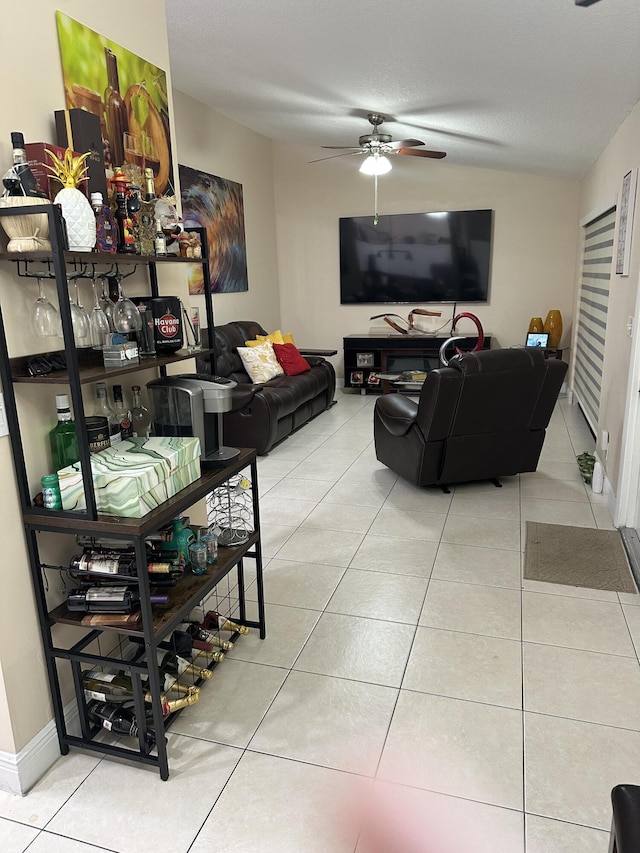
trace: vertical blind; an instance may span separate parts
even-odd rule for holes
[[[597,429],[600,404],[610,279],[614,248],[615,206],[585,226],[579,309],[574,382],[574,391],[581,408],[595,435]]]

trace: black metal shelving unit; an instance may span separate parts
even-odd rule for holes
[[[181,711],[163,717],[160,678],[156,655],[160,642],[235,569],[238,594],[237,611],[227,615],[239,624],[257,629],[261,638],[266,636],[262,573],[256,453],[254,449],[241,449],[240,456],[223,468],[202,471],[202,477],[138,520],[98,513],[91,472],[82,389],[82,385],[155,367],[164,375],[168,365],[197,356],[179,351],[174,355],[145,360],[138,365],[105,370],[100,354],[75,349],[66,275],[66,268],[88,263],[135,264],[148,266],[151,296],[159,296],[158,270],[168,264],[201,263],[203,271],[208,336],[198,356],[209,362],[211,373],[216,372],[213,353],[214,319],[204,230],[200,229],[203,259],[64,252],[60,225],[50,204],[28,206],[28,214],[43,213],[48,217],[52,252],[14,253],[0,252],[0,261],[9,261],[26,270],[32,264],[46,264],[55,276],[67,369],[42,376],[30,376],[25,368],[29,356],[10,358],[2,310],[0,306],[0,371],[31,572],[61,754],[66,754],[71,746],[156,766],[163,781],[170,775],[165,738],[158,735],[156,746],[151,750],[146,743],[145,690],[151,694],[153,727],[157,733],[164,731]],[[141,622],[133,628],[104,626],[90,628],[80,622],[82,614],[70,613],[64,604],[49,612],[40,552],[39,537],[42,533],[72,536],[78,534],[120,540],[134,546],[141,603]],[[250,467],[254,531],[241,546],[219,548],[218,559],[209,572],[203,576],[185,575],[176,586],[168,589],[168,606],[152,609],[144,539],[245,469]],[[32,506],[16,396],[21,384],[59,384],[69,388],[76,422],[86,504],[86,511],[55,511]],[[124,671],[132,678],[134,710],[139,724],[137,750],[96,736],[104,730],[89,719],[81,671],[88,666]],[[57,664],[65,660],[71,668],[80,722],[81,736],[68,732]],[[91,648],[95,640],[110,636],[115,640],[132,636],[144,639],[137,653],[126,659],[110,654],[96,654]],[[247,556],[255,560],[257,583],[258,621],[247,620],[245,595],[244,560]],[[55,645],[52,632],[56,624],[72,625],[83,632],[79,639],[65,647]],[[24,207],[0,209],[0,218],[27,213]]]

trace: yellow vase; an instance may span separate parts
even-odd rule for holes
[[[531,333],[541,333],[544,331],[543,322],[541,317],[532,317],[529,325],[528,332]]]
[[[549,334],[548,346],[553,349],[558,348],[562,335],[563,326],[562,321],[562,316],[560,310],[550,310],[547,315],[544,325],[544,332]]]

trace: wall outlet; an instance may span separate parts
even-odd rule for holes
[[[608,430],[602,430],[601,435],[600,447],[604,451],[608,450],[609,440],[609,434]]]
[[[633,316],[628,316],[626,324],[626,334],[630,337],[634,336],[633,335],[633,328],[634,320]]]

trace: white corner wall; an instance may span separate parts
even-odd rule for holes
[[[494,209],[494,239],[489,303],[473,305],[458,304],[457,311],[468,310],[479,316],[486,331],[494,335],[494,347],[523,344],[531,316],[543,316],[552,308],[561,309],[565,323],[564,340],[570,340],[578,230],[579,182],[450,165],[446,161],[425,161],[395,156],[392,171],[379,180],[379,213],[399,213],[462,209]],[[294,333],[297,341],[307,346],[336,348],[340,355],[334,359],[338,373],[342,373],[342,337],[348,334],[369,332],[371,316],[385,310],[381,305],[341,306],[339,292],[338,222],[340,216],[373,215],[373,179],[358,173],[359,158],[349,156],[312,164],[308,162],[327,153],[319,149],[274,142],[277,228],[282,328]],[[413,305],[387,306],[405,317]],[[461,321],[459,331],[475,331],[470,321]],[[451,317],[452,305],[443,305],[443,321]]]

